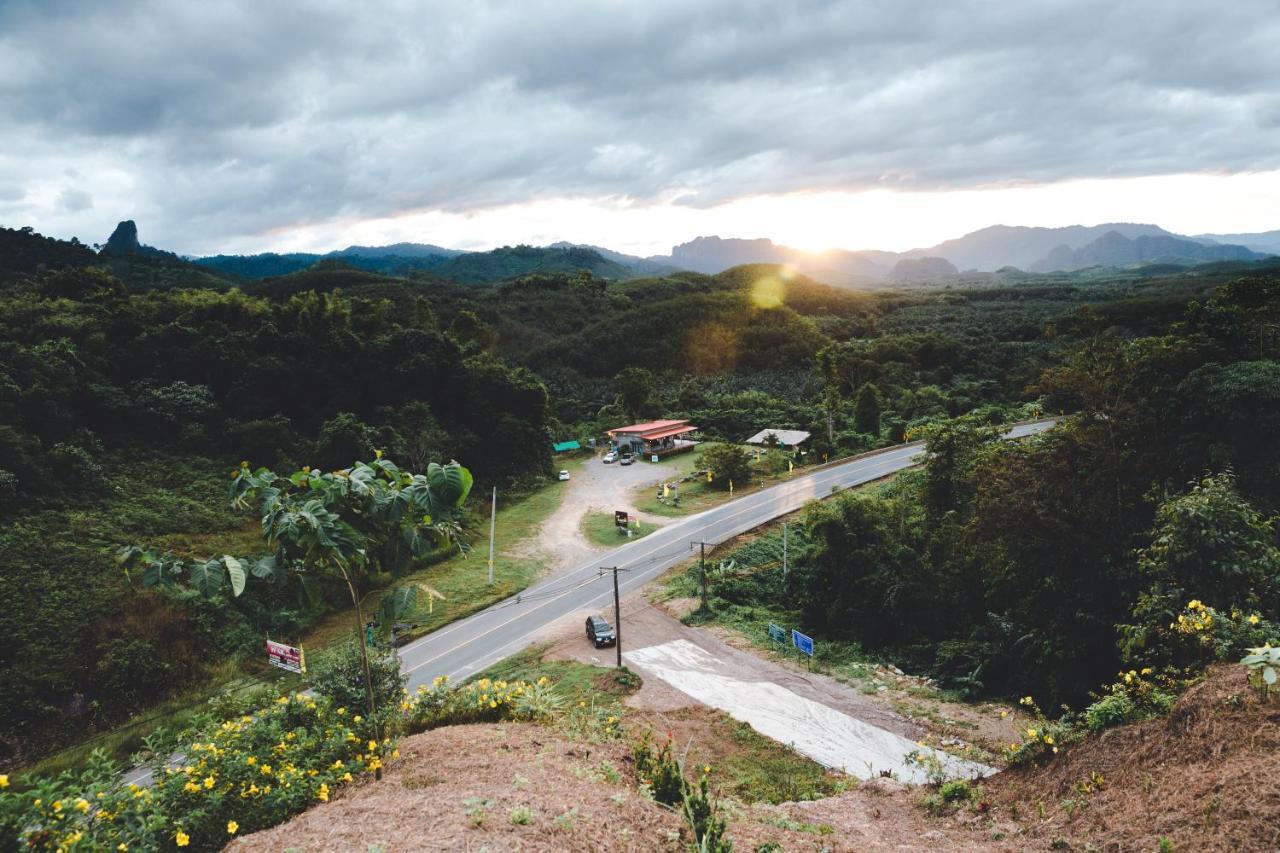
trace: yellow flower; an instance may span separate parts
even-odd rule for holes
[[[1000,717],[1003,719],[1007,717],[1008,715],[1008,711],[1006,710],[1001,710],[1000,713]]]
[[[85,813],[89,810],[90,805],[88,801],[82,798],[78,798],[75,803],[75,808],[78,812]]]
[[[256,758],[253,756],[248,756],[246,759],[246,765],[251,766],[256,765]]]
[[[229,820],[227,824],[227,830],[228,834],[234,835],[238,830],[239,826],[237,822],[233,820]]]
[[[9,787],[9,778],[7,774],[0,774],[0,789],[3,789]]]
[[[342,777],[341,777],[343,781],[348,782],[352,782],[353,778],[350,772],[345,772]]]
[[[1254,614],[1249,617],[1249,621],[1250,625],[1257,625],[1260,620],[1259,615]]]
[[[1132,673],[1126,673],[1124,676],[1124,681],[1127,683],[1132,683],[1133,677]]]
[[[353,722],[358,723],[362,722],[362,716],[358,715],[353,716]]]
[[[709,774],[711,769],[709,765],[704,765],[703,769],[703,773],[705,774]]]
[[[184,847],[189,845],[190,839],[188,835],[179,829],[175,836],[175,842],[178,847]]]
[[[336,710],[336,714],[340,716],[345,715],[346,711],[345,707],[341,707]]]
[[[327,802],[329,799],[329,790],[327,784],[322,784],[317,792],[317,798],[322,802]]]
[[[370,740],[368,743],[368,748],[371,752],[377,750],[378,746],[377,742],[374,740]]]
[[[1035,738],[1037,735],[1037,730],[1034,728],[1030,728],[1026,729],[1028,738]]]
[[[127,853],[128,849],[128,845],[122,842],[115,849],[121,853]]]
[[[56,800],[52,803],[52,807],[55,812],[62,810],[62,804],[61,800]]]
[[[401,756],[398,748],[393,750],[390,757],[393,759],[397,759]]]
[[[1149,675],[1153,673],[1153,669],[1150,667],[1144,667],[1141,671],[1141,675]]]
[[[215,780],[213,776],[209,776],[204,778],[203,782],[205,789],[210,789],[215,785]]]
[[[1033,699],[1031,696],[1027,696],[1020,699],[1020,704],[1025,706],[1029,706],[1033,704]]]
[[[1044,742],[1049,745],[1053,745],[1054,741],[1053,737],[1047,734],[1044,738]]]

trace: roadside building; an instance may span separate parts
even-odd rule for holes
[[[782,450],[796,452],[809,439],[811,434],[806,431],[790,429],[764,429],[746,440],[746,444],[762,447],[774,446]]]
[[[688,437],[698,429],[686,420],[657,420],[617,428],[608,431],[611,443],[621,451],[636,454],[648,459],[655,455],[660,458],[693,449],[699,443]]]

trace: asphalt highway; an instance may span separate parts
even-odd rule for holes
[[[912,443],[842,463],[832,464],[669,524],[643,538],[603,554],[564,573],[534,585],[517,595],[418,639],[400,649],[401,664],[411,690],[444,674],[456,683],[531,644],[548,625],[572,613],[599,612],[612,619],[612,576],[599,570],[614,566],[627,571],[619,575],[621,595],[639,588],[695,553],[694,542],[720,543],[802,508],[807,502],[863,484],[918,464],[923,445]],[[1005,437],[1014,439],[1052,428],[1052,419],[1013,427]],[[624,624],[621,639],[625,649],[627,639]]]

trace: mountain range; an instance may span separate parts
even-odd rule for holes
[[[585,270],[597,278],[616,279],[666,275],[681,270],[713,274],[738,265],[757,263],[787,264],[808,276],[834,285],[859,286],[887,281],[904,282],[945,281],[961,274],[1018,270],[1035,273],[1070,272],[1093,267],[1130,268],[1150,264],[1195,265],[1218,261],[1250,262],[1280,254],[1280,230],[1251,234],[1203,234],[1190,237],[1174,234],[1150,223],[1111,223],[1092,226],[1077,225],[1055,228],[995,225],[935,245],[899,253],[877,250],[809,252],[774,243],[768,238],[748,239],[701,236],[673,247],[671,254],[640,257],[598,246],[559,242],[544,247],[508,246],[484,252],[470,252],[429,244],[404,242],[383,246],[354,245],[325,254],[309,253],[229,255],[189,258],[196,264],[236,278],[252,280],[287,275],[324,261],[376,272],[398,274],[421,270],[460,283],[491,281],[528,274]],[[139,242],[135,223],[125,220],[102,248],[104,255],[153,254],[177,257]]]

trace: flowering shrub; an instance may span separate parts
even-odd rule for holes
[[[679,763],[672,755],[673,736],[669,732],[665,741],[655,748],[651,741],[651,732],[647,729],[634,745],[632,751],[635,770],[641,786],[654,801],[673,807],[681,801],[685,782]]]
[[[1043,760],[1057,754],[1063,745],[1078,738],[1069,718],[1065,716],[1057,720],[1049,720],[1031,697],[1027,696],[1020,700],[1020,704],[1033,716],[1033,723],[1027,726],[1019,742],[1011,743],[1003,750],[1009,766],[1017,766]]]
[[[400,707],[406,730],[412,734],[441,726],[514,720],[535,720],[550,717],[560,706],[563,700],[554,691],[545,676],[534,682],[481,679],[455,688],[450,686],[447,675],[435,678],[430,687],[422,685],[412,695],[406,692]]]
[[[1095,693],[1096,701],[1085,709],[1084,722],[1088,729],[1096,733],[1113,726],[1167,713],[1175,701],[1182,684],[1170,675],[1156,674],[1150,666],[1119,673],[1116,680],[1101,693]]]
[[[152,850],[188,847],[194,850],[219,849],[238,834],[276,825],[317,802],[327,801],[338,788],[380,768],[384,757],[397,754],[389,745],[374,742],[368,722],[344,708],[333,708],[327,700],[298,695],[282,697],[264,710],[205,729],[185,749],[184,762],[161,773],[151,788],[120,783],[120,767],[102,755],[96,755],[82,774],[41,779],[21,794],[0,789],[0,849],[59,850]]]

